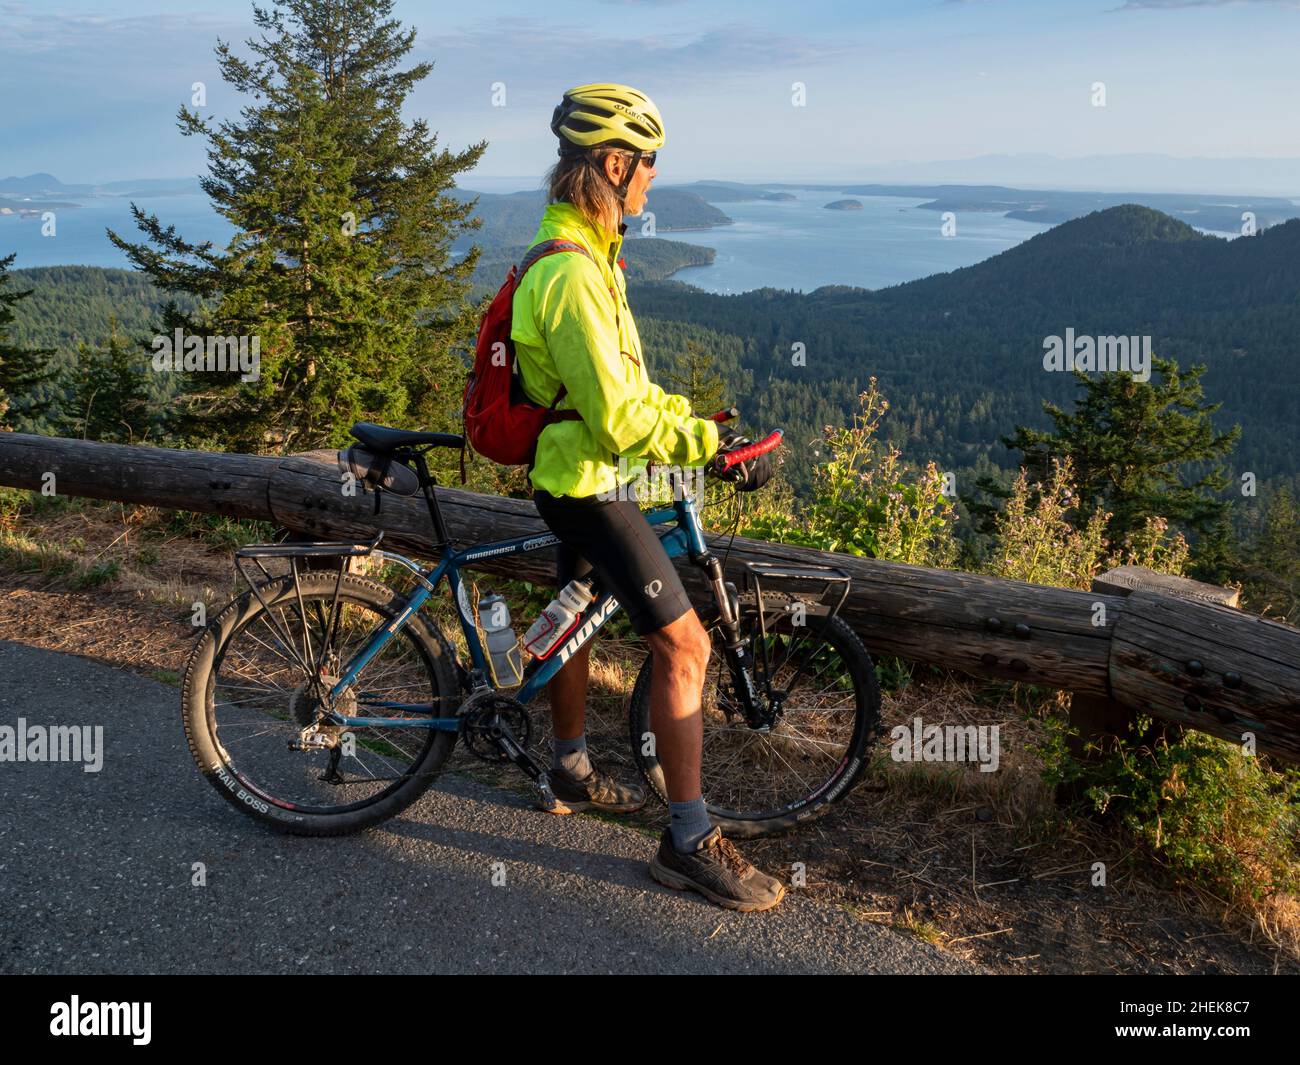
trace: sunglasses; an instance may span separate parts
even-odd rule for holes
[[[640,158],[640,163],[652,168],[655,166],[657,157],[657,150],[642,154]],[[630,160],[633,153],[625,152],[624,157]]]

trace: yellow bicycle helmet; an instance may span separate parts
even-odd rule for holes
[[[655,151],[665,144],[663,121],[656,106],[646,95],[627,85],[611,83],[593,83],[572,88],[565,93],[562,101],[554,110],[551,129],[561,141],[559,155],[576,154],[592,147],[605,145],[625,148],[640,153]]]

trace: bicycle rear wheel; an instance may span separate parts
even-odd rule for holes
[[[789,831],[822,815],[857,783],[868,759],[868,749],[880,729],[880,694],[872,660],[852,629],[840,618],[830,618],[786,594],[763,593],[766,639],[760,632],[758,602],[753,594],[739,596],[742,632],[752,641],[755,687],[766,706],[777,698],[782,706],[769,733],[751,729],[743,715],[726,659],[715,604],[699,611],[713,643],[702,696],[703,740],[701,787],[712,819],[731,838],[750,838]],[[650,708],[653,656],[646,656],[631,697],[629,727],[633,754],[646,780],[665,802],[668,798],[653,736]]]
[[[201,771],[223,797],[242,810],[278,830],[303,835],[336,835],[359,830],[396,814],[419,798],[448,758],[458,733],[411,726],[347,727],[330,722],[328,700],[321,698],[373,633],[397,620],[407,600],[391,588],[357,576],[315,571],[279,579],[233,600],[203,632],[186,666],[182,688],[184,726],[190,749]],[[333,709],[347,716],[413,720],[454,716],[461,697],[449,644],[422,616],[414,615],[366,666]]]

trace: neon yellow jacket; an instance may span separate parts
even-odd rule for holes
[[[625,456],[623,483],[634,478],[648,461],[690,467],[708,462],[718,449],[717,424],[691,415],[688,398],[669,394],[648,380],[638,334],[627,301],[624,275],[617,263],[625,226],[615,236],[590,223],[571,203],[548,204],[532,245],[551,238],[571,239],[589,249],[592,260],[574,251],[543,257],[528,270],[514,296],[511,334],[525,393],[535,402],[549,407],[563,383],[567,391],[556,408],[577,410],[583,420],[560,421],[545,428],[539,439],[531,483],[552,494],[584,497],[612,490],[619,484],[619,456]]]

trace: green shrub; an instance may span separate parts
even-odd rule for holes
[[[277,529],[274,523],[252,519],[235,519],[224,515],[179,511],[168,513],[162,525],[167,532],[188,535],[216,548],[232,549],[251,543],[271,541]]]
[[[1062,718],[1053,716],[1038,752],[1043,759],[1043,778],[1048,785],[1075,784],[1085,808],[1110,817],[1154,859],[1165,864],[1173,874],[1235,902],[1249,905],[1278,894],[1300,892],[1300,770],[1291,767],[1278,772],[1240,746],[1190,729],[1175,739],[1121,742],[1104,751],[1094,744],[1087,745],[1082,759],[1072,755],[1068,741],[1071,729]],[[1138,715],[1135,735],[1147,736],[1151,718]]]
[[[1044,585],[1088,589],[1094,576],[1116,565],[1141,565],[1160,572],[1181,575],[1188,561],[1189,548],[1180,533],[1171,534],[1164,518],[1149,518],[1114,551],[1108,545],[1106,533],[1110,513],[1097,510],[1081,529],[1074,522],[1077,500],[1072,463],[1068,457],[1053,463],[1045,482],[1031,483],[1022,469],[1002,510],[996,518],[994,540],[986,571],[995,576]]]
[[[951,528],[956,513],[944,494],[944,477],[932,462],[923,470],[909,470],[901,461],[901,451],[877,439],[878,430],[889,405],[872,377],[867,391],[859,394],[860,411],[855,413],[850,428],[824,427],[826,459],[814,468],[812,500],[802,510],[769,508],[749,518],[741,532],[749,537],[812,547],[821,550],[939,568],[953,563],[959,550]]]
[[[73,589],[83,591],[98,588],[113,583],[119,578],[121,571],[121,566],[115,559],[84,567],[70,577],[68,583]]]

